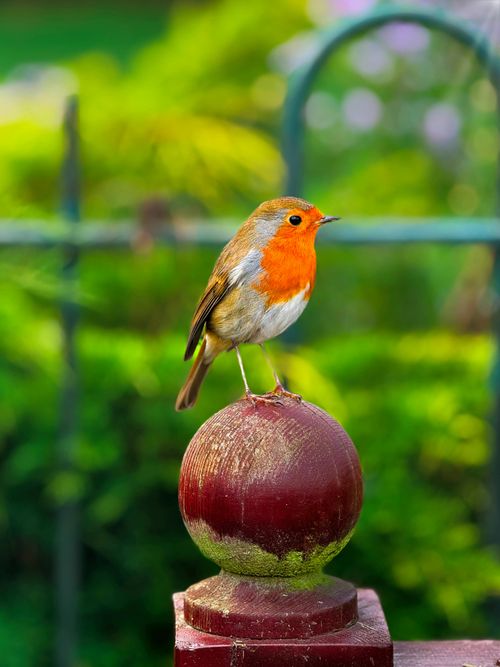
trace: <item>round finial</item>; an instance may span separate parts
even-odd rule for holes
[[[295,577],[317,572],[344,547],[350,538],[359,515],[362,502],[362,478],[357,452],[343,427],[326,413],[310,403],[283,397],[281,404],[265,403],[252,404],[249,400],[243,399],[223,409],[204,423],[193,438],[185,454],[180,474],[179,497],[181,512],[189,533],[202,552],[227,572],[258,577]]]

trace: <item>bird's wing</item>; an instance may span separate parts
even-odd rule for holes
[[[226,245],[222,251],[215,265],[206,289],[199,302],[193,317],[187,343],[184,359],[187,360],[191,358],[202,333],[205,324],[213,310],[234,287],[254,279],[260,267],[261,254],[260,250],[253,248],[252,240],[248,238],[248,227],[244,225]]]
[[[216,306],[224,297],[232,287],[227,277],[214,275],[211,279],[207,287],[198,304],[192,320],[186,348],[184,360],[188,360],[192,357],[203,330],[205,324],[211,313]]]

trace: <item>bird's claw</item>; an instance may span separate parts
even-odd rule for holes
[[[246,392],[245,395],[246,399],[250,401],[255,408],[258,404],[265,405],[278,405],[282,406],[284,404],[280,399],[280,395],[275,392],[269,393],[262,395],[255,394],[251,392]]]
[[[245,394],[246,399],[250,401],[255,408],[258,404],[265,405],[276,405],[283,406],[284,404],[282,398],[290,398],[298,403],[302,402],[302,397],[298,394],[293,393],[286,390],[284,388],[281,384],[278,384],[273,391],[262,395],[255,394],[249,391],[248,390]]]
[[[299,403],[302,401],[302,396],[298,394],[293,393],[286,390],[284,388],[281,384],[278,384],[273,391],[273,395],[274,394],[278,396],[281,396],[292,399]]]

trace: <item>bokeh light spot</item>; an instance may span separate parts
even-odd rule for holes
[[[428,30],[422,26],[398,22],[382,27],[379,32],[382,38],[387,47],[396,53],[403,55],[415,54],[424,50],[428,47],[430,39]]]
[[[251,89],[251,95],[256,105],[265,110],[275,110],[281,106],[285,97],[286,87],[285,83],[281,77],[273,74],[265,74],[256,79]]]
[[[455,143],[461,127],[461,117],[457,108],[449,103],[438,103],[431,106],[427,111],[424,118],[423,131],[427,140],[431,145],[444,146]]]
[[[495,91],[491,83],[486,79],[480,79],[471,86],[470,93],[470,99],[473,107],[479,111],[488,113],[496,110],[496,96]]]
[[[489,128],[481,126],[474,129],[467,145],[468,152],[472,158],[485,163],[495,163],[498,158],[500,148],[500,144],[498,132],[494,127]]]
[[[448,202],[451,209],[456,215],[470,215],[476,211],[479,203],[479,196],[477,190],[469,184],[456,184],[450,191],[448,197]]]
[[[337,111],[337,107],[333,96],[325,92],[317,91],[310,96],[305,107],[305,116],[307,124],[312,128],[321,130],[332,126],[335,122]]]
[[[384,78],[386,80],[393,74],[393,60],[391,55],[383,45],[374,40],[368,39],[364,39],[354,43],[349,52],[350,61],[354,69],[359,73],[368,77]]]
[[[381,102],[377,95],[368,89],[358,88],[351,91],[346,95],[342,103],[342,112],[346,124],[352,128],[359,131],[367,131],[375,127],[379,122],[382,116],[383,107]]]

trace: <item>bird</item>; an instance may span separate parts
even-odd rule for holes
[[[192,359],[200,338],[202,342],[187,378],[178,395],[175,406],[180,411],[194,406],[202,383],[211,365],[220,353],[235,349],[245,389],[245,396],[253,402],[277,400],[282,396],[301,397],[285,390],[264,348],[264,342],[281,334],[301,315],[308,302],[314,287],[316,272],[315,238],[318,231],[324,224],[341,219],[336,216],[327,216],[311,203],[298,197],[285,196],[262,202],[242,225],[223,249],[215,264],[206,288],[197,305],[191,323],[184,357],[185,361]],[[273,373],[276,388],[268,394],[259,397],[250,390],[239,348],[241,344],[259,344]]]

